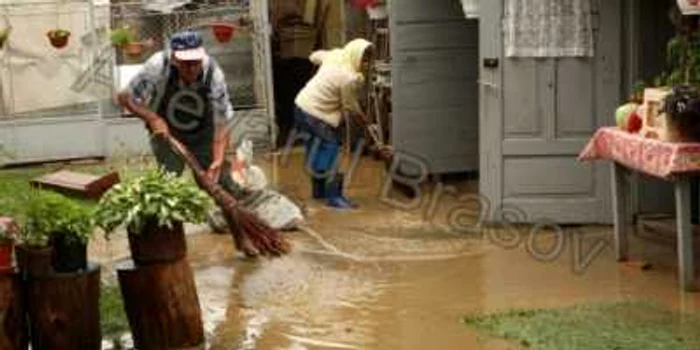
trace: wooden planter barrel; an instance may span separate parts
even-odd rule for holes
[[[128,238],[132,259],[138,265],[144,265],[177,261],[185,258],[187,251],[184,227],[182,223],[175,223],[171,229],[165,226],[159,226],[156,220],[149,220],[141,231],[137,231],[133,228],[129,228],[128,233]]]
[[[192,269],[185,258],[177,261],[143,266],[135,266],[130,260],[117,265],[117,272],[126,312],[132,333],[135,349],[161,349],[188,348],[200,346],[204,343],[204,333],[200,306]]]
[[[17,260],[17,266],[20,271],[25,277],[42,276],[49,275],[54,272],[52,265],[53,247],[41,248],[29,248],[22,245],[15,246],[15,252]]]
[[[100,292],[100,265],[90,264],[85,272],[77,273],[58,273],[44,276],[29,278],[28,283],[27,301],[30,324],[31,343],[34,350],[51,349],[71,349],[100,350],[102,341],[100,325],[99,300]]]
[[[24,287],[21,276],[18,272],[12,271],[0,272],[0,349],[13,350],[24,350],[28,348],[28,326],[26,322],[26,318],[24,294]]]

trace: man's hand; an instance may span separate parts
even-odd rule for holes
[[[148,119],[148,124],[150,128],[155,135],[160,135],[167,136],[169,133],[169,129],[167,124],[159,115],[152,114]]]
[[[221,176],[221,172],[222,166],[221,162],[215,162],[211,164],[206,174],[210,181],[215,182],[213,183],[218,183]]]

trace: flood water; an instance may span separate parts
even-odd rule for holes
[[[383,168],[363,161],[348,190],[349,196],[361,205],[359,210],[345,212],[334,211],[308,199],[309,184],[298,163],[274,171],[281,191],[306,204],[309,221],[303,230],[284,234],[295,246],[289,255],[276,259],[253,262],[243,259],[234,251],[230,235],[200,234],[190,237],[189,257],[194,267],[211,349],[519,349],[515,345],[502,341],[482,338],[460,323],[463,316],[512,308],[568,306],[575,303],[601,300],[644,299],[658,301],[683,311],[698,312],[699,295],[682,293],[677,288],[674,242],[659,243],[641,239],[632,239],[632,254],[653,264],[653,269],[645,270],[614,262],[611,227],[566,228],[565,234],[585,233],[584,248],[589,248],[596,237],[610,242],[583,272],[576,273],[573,268],[571,241],[567,241],[561,254],[549,261],[534,259],[523,244],[504,248],[487,238],[450,231],[447,227],[448,217],[457,200],[453,196],[439,200],[431,223],[426,218],[426,208],[409,211],[384,204],[379,199]],[[552,235],[544,235],[538,243],[543,250],[555,243]],[[459,182],[459,189],[464,192],[475,191],[476,182]]]

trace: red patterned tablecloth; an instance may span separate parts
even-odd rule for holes
[[[674,143],[644,138],[639,135],[626,132],[615,127],[606,127],[598,130],[579,156],[579,161],[594,160],[610,160],[638,171],[654,176],[666,179],[684,173],[700,173],[700,143]]]

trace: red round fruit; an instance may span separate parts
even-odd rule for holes
[[[627,130],[628,131],[632,133],[637,133],[641,130],[642,126],[642,119],[637,112],[633,112],[629,117],[628,119]]]

